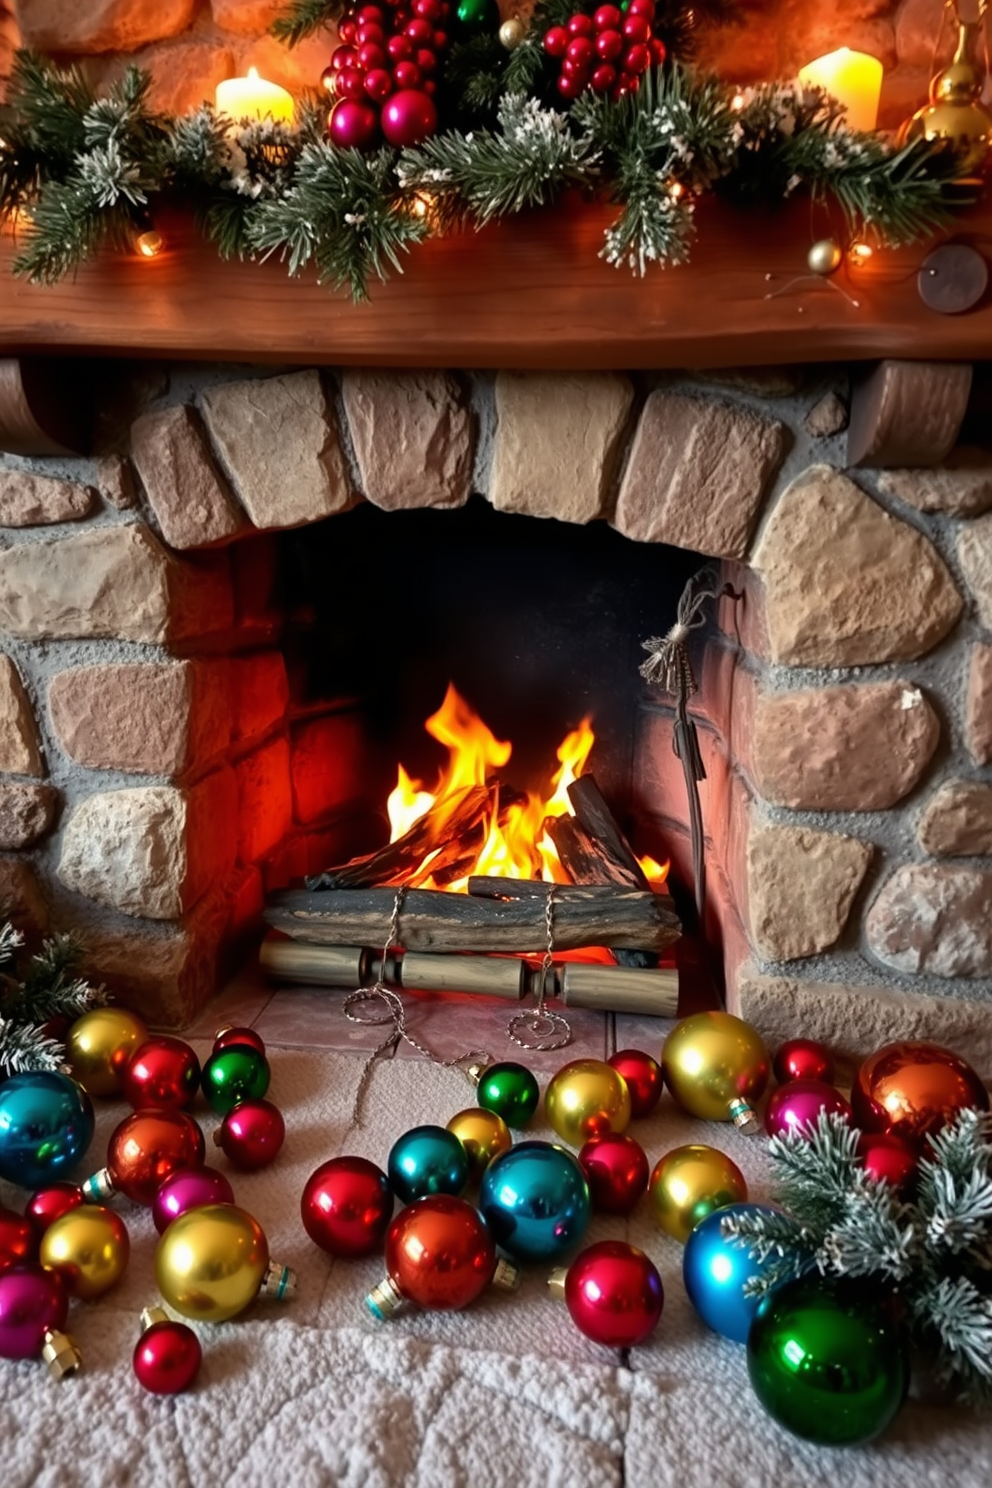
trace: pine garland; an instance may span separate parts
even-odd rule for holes
[[[785,1212],[732,1215],[722,1220],[722,1234],[746,1246],[755,1262],[768,1263],[744,1288],[749,1295],[765,1295],[785,1281],[816,1270],[823,1275],[873,1278],[883,1288],[895,1289],[905,1305],[912,1337],[923,1353],[934,1358],[937,1379],[956,1388],[963,1402],[992,1406],[992,1116],[966,1109],[930,1141],[930,1155],[920,1160],[915,1195],[903,1200],[893,1185],[867,1174],[857,1155],[858,1132],[840,1116],[821,1113],[816,1126],[774,1138],[768,1143],[776,1184],[775,1196]]]
[[[104,989],[93,987],[80,973],[84,951],[76,937],[62,934],[46,938],[41,947],[16,974],[0,973],[0,1076],[34,1070],[65,1070],[65,1051],[61,1042],[45,1033],[44,1025],[54,1017],[73,1019],[108,1000]],[[0,924],[0,966],[10,966],[24,938],[8,921]]]

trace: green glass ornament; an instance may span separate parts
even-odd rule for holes
[[[518,1129],[526,1126],[536,1110],[540,1096],[539,1085],[534,1075],[522,1065],[514,1062],[503,1062],[486,1067],[479,1076],[477,1095],[479,1107],[499,1114],[509,1127]]]
[[[863,1283],[814,1276],[801,1278],[780,1288],[760,1303],[747,1342],[748,1371],[756,1396],[775,1421],[797,1436],[826,1446],[855,1445],[873,1439],[892,1421],[905,1399],[909,1375],[908,1359],[902,1334],[884,1304]]]
[[[456,12],[459,29],[472,33],[495,32],[500,28],[500,13],[496,0],[460,0]]]
[[[270,1080],[270,1070],[266,1057],[249,1045],[233,1045],[220,1050],[211,1057],[203,1067],[201,1085],[208,1104],[217,1112],[225,1114],[242,1101],[261,1098],[266,1094]]]

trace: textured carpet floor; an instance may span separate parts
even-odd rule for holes
[[[274,1049],[272,1095],[286,1113],[288,1137],[278,1161],[262,1173],[232,1176],[237,1197],[264,1225],[274,1257],[298,1269],[300,1296],[288,1306],[259,1303],[230,1323],[200,1329],[205,1363],[193,1391],[165,1400],[143,1393],[129,1369],[140,1308],[157,1299],[151,1274],[155,1235],[148,1212],[116,1200],[132,1234],[132,1260],[121,1285],[97,1303],[74,1304],[70,1326],[85,1354],[85,1373],[56,1385],[40,1364],[0,1362],[0,1486],[139,1485],[301,1485],[440,1488],[512,1483],[517,1488],[598,1488],[605,1485],[740,1488],[828,1483],[834,1488],[900,1488],[951,1483],[986,1488],[992,1463],[992,1425],[957,1411],[910,1404],[882,1440],[865,1449],[816,1449],[785,1434],[761,1411],[749,1391],[743,1349],[710,1334],[695,1317],[681,1288],[680,1247],[654,1229],[645,1200],[630,1221],[597,1219],[589,1239],[626,1236],[650,1252],[665,1279],[666,1309],[655,1337],[622,1367],[619,1357],[583,1338],[544,1290],[545,1271],[531,1267],[517,1295],[492,1294],[460,1315],[410,1313],[378,1326],[365,1317],[361,1298],[382,1275],[381,1261],[333,1262],[310,1243],[299,1220],[299,1195],[316,1164],[346,1150],[383,1163],[398,1134],[423,1121],[443,1124],[473,1099],[463,1075],[412,1059],[387,1060],[376,1073],[363,1129],[349,1127],[360,1062],[347,1054]],[[682,1142],[708,1140],[730,1152],[763,1196],[763,1142],[683,1118],[666,1097],[655,1117],[632,1128],[652,1160]],[[86,1170],[100,1166],[108,1134],[126,1109],[104,1102]],[[25,1195],[0,1184],[0,1202],[20,1205]],[[209,1139],[217,1117],[196,1107]],[[539,1126],[527,1135],[551,1136]]]

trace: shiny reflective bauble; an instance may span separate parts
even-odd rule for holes
[[[636,1139],[624,1133],[611,1133],[590,1139],[581,1149],[577,1157],[588,1182],[593,1211],[601,1213],[629,1214],[647,1188],[649,1175],[648,1159]]]
[[[557,1260],[578,1243],[587,1228],[592,1211],[587,1180],[576,1158],[559,1145],[534,1140],[521,1143],[494,1159],[481,1178],[478,1205],[497,1242],[516,1259],[540,1261]]]
[[[308,1180],[302,1196],[301,1213],[304,1228],[315,1244],[332,1255],[344,1257],[361,1257],[380,1250],[392,1215],[394,1199],[386,1174],[375,1164],[365,1158],[354,1156],[341,1156],[330,1160],[318,1167]]]
[[[29,1218],[5,1207],[0,1207],[0,1271],[5,1270],[10,1266],[32,1261],[36,1258],[37,1246],[37,1233]]]
[[[142,1020],[132,1013],[120,1008],[109,1006],[92,1009],[83,1014],[71,1025],[66,1036],[66,1056],[74,1079],[92,1096],[113,1096],[120,1093],[122,1077],[134,1052],[149,1036]]]
[[[662,1053],[662,1069],[666,1085],[679,1104],[689,1113],[706,1120],[731,1120],[730,1106],[735,1099],[755,1103],[763,1093],[769,1076],[769,1059],[764,1043],[755,1029],[742,1020],[722,1011],[710,1011],[692,1015],[679,1022],[666,1038]]]
[[[985,83],[985,68],[973,58],[974,47],[982,33],[980,21],[959,22],[960,31],[955,55],[950,65],[938,72],[930,82],[930,104],[918,110],[899,132],[900,145],[919,139],[948,142],[959,154],[959,179],[980,176],[988,165],[992,136],[992,117],[980,103]]]
[[[64,1329],[68,1308],[68,1295],[60,1277],[40,1265],[27,1264],[9,1268],[0,1273],[0,1357],[13,1360],[39,1357],[44,1346],[46,1330],[58,1331]]]
[[[151,1393],[169,1395],[183,1392],[193,1383],[202,1361],[202,1349],[196,1334],[185,1324],[173,1321],[156,1322],[142,1333],[135,1347],[132,1359],[133,1370],[140,1384]]]
[[[199,1166],[204,1162],[205,1150],[203,1134],[193,1118],[181,1111],[144,1111],[132,1114],[115,1129],[109,1142],[107,1165],[115,1189],[139,1204],[150,1206],[162,1182],[178,1169]]]
[[[361,149],[373,143],[379,134],[379,112],[369,105],[349,99],[338,99],[328,117],[328,134],[332,142],[340,148],[350,148]]]
[[[419,89],[407,88],[393,93],[386,101],[380,114],[380,125],[387,142],[395,148],[413,148],[436,131],[438,118],[436,106],[427,93]]]
[[[572,1320],[580,1331],[595,1342],[614,1348],[633,1347],[645,1341],[655,1329],[663,1310],[664,1294],[661,1277],[651,1260],[640,1250],[624,1241],[609,1240],[598,1243],[581,1252],[568,1268],[564,1286],[565,1300]]]
[[[886,1133],[862,1133],[857,1143],[857,1155],[864,1169],[875,1178],[889,1183],[899,1190],[906,1190],[911,1187],[918,1173],[918,1153],[911,1145],[900,1138]]]
[[[490,1283],[497,1263],[494,1239],[479,1213],[464,1200],[443,1194],[417,1200],[396,1214],[387,1231],[385,1247],[386,1270],[402,1297],[428,1310],[458,1310],[471,1304]]]
[[[29,1189],[35,1189],[59,1179],[76,1164],[90,1146],[94,1130],[94,1117],[89,1097],[74,1080],[57,1072],[32,1072],[12,1075],[0,1084],[0,1178]]]
[[[683,1255],[683,1279],[689,1299],[704,1322],[717,1333],[739,1343],[745,1343],[761,1298],[744,1296],[744,1285],[780,1259],[774,1255],[762,1263],[751,1259],[747,1245],[740,1245],[722,1235],[721,1227],[725,1217],[732,1215],[774,1213],[770,1206],[753,1203],[735,1203],[709,1214],[698,1223],[687,1238]]]
[[[871,1288],[848,1281],[813,1277],[787,1283],[761,1302],[749,1334],[747,1346],[748,1369],[752,1385],[761,1404],[778,1423],[799,1437],[828,1446],[853,1445],[870,1440],[884,1430],[902,1406],[908,1382],[908,1362],[900,1334],[890,1315]]]
[[[223,1322],[244,1310],[257,1294],[270,1259],[266,1236],[255,1219],[236,1205],[220,1204],[189,1210],[169,1226],[159,1241],[155,1257],[155,1277],[164,1300],[182,1316],[205,1322]]]
[[[632,1118],[637,1119],[651,1115],[660,1100],[663,1090],[663,1080],[661,1066],[653,1057],[641,1050],[625,1049],[612,1055],[607,1062],[623,1077],[628,1087]]]
[[[390,1185],[403,1204],[434,1194],[459,1195],[467,1185],[469,1174],[469,1158],[463,1145],[453,1133],[440,1126],[426,1125],[407,1131],[395,1142],[388,1156],[387,1169]]]
[[[490,32],[500,29],[500,13],[496,0],[457,0],[456,13],[459,30],[466,32]]]
[[[526,36],[526,27],[519,18],[513,17],[503,23],[499,28],[498,34],[501,45],[508,51],[513,51],[522,43]]]
[[[270,1082],[270,1070],[265,1056],[247,1045],[236,1044],[221,1049],[212,1055],[203,1068],[201,1082],[203,1091],[209,1105],[217,1112],[225,1114],[241,1101],[264,1098]]]
[[[85,1300],[94,1299],[110,1289],[122,1276],[129,1260],[130,1246],[128,1231],[120,1216],[106,1206],[83,1204],[69,1211],[51,1224],[41,1239],[39,1255],[42,1264],[60,1275],[70,1295]]]
[[[123,1094],[135,1110],[154,1109],[188,1109],[197,1094],[201,1073],[199,1060],[191,1047],[179,1038],[157,1035],[143,1042],[135,1052],[122,1077]]]
[[[473,1107],[457,1113],[447,1124],[447,1130],[458,1138],[465,1150],[469,1161],[469,1183],[477,1183],[491,1159],[512,1147],[512,1135],[505,1121],[495,1112]]]
[[[824,1045],[813,1040],[797,1038],[788,1041],[779,1046],[773,1057],[773,1073],[779,1083],[802,1079],[819,1080],[833,1085],[835,1077],[835,1062],[829,1050]]]
[[[846,1099],[832,1086],[816,1079],[796,1079],[778,1086],[769,1099],[765,1113],[765,1127],[769,1136],[780,1136],[792,1131],[807,1136],[816,1128],[820,1113],[836,1114],[850,1122],[851,1108]]]
[[[200,1167],[177,1169],[162,1182],[151,1201],[152,1218],[157,1232],[161,1235],[173,1221],[189,1210],[212,1204],[234,1203],[233,1189],[226,1175],[211,1166],[204,1165]]]
[[[540,1088],[534,1075],[522,1065],[509,1061],[492,1065],[485,1069],[478,1082],[477,1097],[479,1106],[499,1114],[511,1129],[520,1129],[527,1125],[537,1108],[540,1096]]]
[[[38,1190],[30,1198],[25,1208],[25,1215],[32,1223],[38,1236],[42,1235],[53,1222],[65,1213],[83,1203],[82,1189],[77,1185],[66,1182],[58,1182]]]
[[[624,1078],[604,1060],[582,1059],[568,1063],[554,1075],[545,1092],[545,1110],[550,1124],[557,1135],[572,1146],[580,1147],[591,1138],[611,1132],[623,1132],[629,1124],[631,1112],[630,1096]]]
[[[839,268],[843,258],[843,252],[839,243],[831,237],[816,241],[807,252],[807,264],[811,273],[827,277]]]
[[[212,1053],[216,1053],[226,1048],[234,1046],[244,1046],[252,1048],[264,1057],[266,1053],[265,1045],[261,1036],[252,1028],[241,1026],[231,1026],[219,1030],[214,1039]]]
[[[851,1096],[855,1125],[863,1132],[887,1132],[919,1146],[963,1109],[970,1108],[986,1111],[989,1107],[988,1095],[977,1073],[966,1061],[947,1049],[929,1042],[903,1041],[884,1046],[866,1059],[858,1070]]]
[[[285,1137],[285,1124],[281,1113],[273,1103],[265,1100],[252,1100],[241,1103],[226,1115],[214,1139],[235,1167],[245,1171],[260,1169],[273,1161],[282,1147]]]
[[[747,1184],[739,1168],[726,1154],[705,1144],[688,1144],[675,1149],[662,1157],[655,1166],[650,1179],[649,1190],[657,1223],[662,1230],[684,1243],[697,1223],[715,1210],[747,1199]]]

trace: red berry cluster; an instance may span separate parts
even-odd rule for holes
[[[663,42],[652,34],[656,0],[629,0],[623,11],[614,4],[601,4],[592,16],[581,12],[573,15],[564,26],[552,26],[543,37],[543,48],[551,57],[563,59],[558,84],[559,92],[568,100],[574,99],[588,87],[617,101],[625,92],[636,92],[642,74],[652,65],[658,66],[665,60],[666,50]]]
[[[451,6],[446,0],[385,0],[384,5],[368,4],[347,15],[339,25],[340,41],[321,80],[336,99],[328,124],[331,140],[344,147],[363,148],[375,143],[380,130],[388,143],[398,148],[414,145],[435,132],[438,117],[434,100],[439,55],[449,44],[446,26]]]

